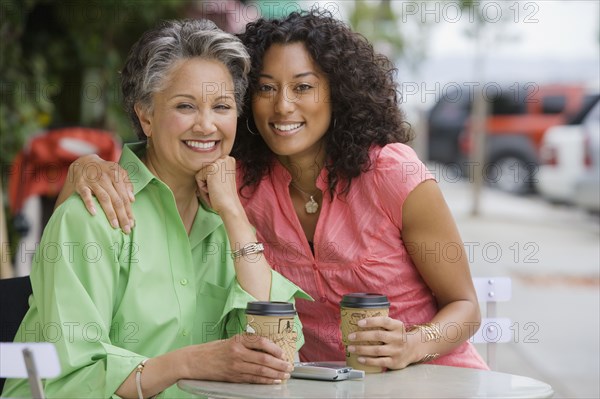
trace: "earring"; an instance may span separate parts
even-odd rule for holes
[[[249,126],[249,120],[250,119],[246,118],[246,126],[249,132],[253,135],[259,135],[259,134],[254,132]]]

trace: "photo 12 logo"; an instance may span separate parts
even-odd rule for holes
[[[531,24],[540,22],[538,18],[540,8],[540,2],[500,1],[473,1],[469,2],[455,1],[404,1],[401,5],[402,22],[405,23],[410,19],[416,19],[422,23],[432,22],[437,23],[443,22],[452,23],[466,22],[471,23],[483,22],[488,23],[497,23],[504,20],[516,23],[522,23]]]

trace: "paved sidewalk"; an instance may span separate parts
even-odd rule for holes
[[[553,386],[556,398],[600,398],[600,283],[600,218],[571,207],[551,205],[537,196],[517,197],[487,188],[483,189],[480,216],[471,217],[472,187],[465,181],[456,182],[440,180],[440,186],[453,213],[469,253],[472,276],[510,276],[513,282],[512,301],[498,304],[498,316],[512,318],[514,338],[511,343],[499,344],[497,352],[497,371],[528,376],[547,382]],[[484,347],[477,347],[484,354]]]

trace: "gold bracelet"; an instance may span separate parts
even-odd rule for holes
[[[435,353],[431,354],[426,354],[423,358],[416,362],[411,364],[420,364],[428,362],[436,359],[439,357],[439,353]]]
[[[242,248],[231,253],[231,256],[234,260],[240,257],[245,257],[243,256],[254,254],[261,253],[264,251],[264,247],[263,243],[257,242],[252,242],[254,243],[249,243],[243,246]]]
[[[424,336],[424,342],[434,341],[432,340],[439,341],[442,337],[441,332],[437,324],[431,323],[425,323],[423,324],[416,324],[410,327],[407,331],[408,333],[419,330]]]

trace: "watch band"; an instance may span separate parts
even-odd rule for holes
[[[249,243],[243,246],[242,248],[231,253],[231,256],[234,260],[240,257],[245,257],[243,256],[254,254],[261,253],[264,251],[264,247],[263,243],[257,242],[252,242],[254,243]]]

